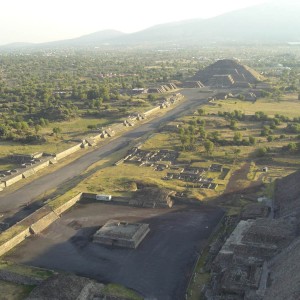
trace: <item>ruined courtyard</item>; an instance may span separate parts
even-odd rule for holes
[[[114,204],[95,203],[84,200],[76,205],[58,220],[40,234],[27,239],[21,245],[4,257],[4,259],[39,267],[70,272],[83,276],[87,276],[102,282],[115,282],[136,290],[144,296],[160,299],[183,299],[187,283],[195,261],[199,253],[206,244],[207,240],[222,216],[222,209],[198,206],[175,206],[171,209],[156,208],[150,209]],[[137,249],[130,249],[103,245],[91,242],[94,233],[110,219],[115,219],[133,223],[144,223],[149,224],[150,231]]]

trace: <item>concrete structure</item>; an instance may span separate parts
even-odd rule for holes
[[[33,234],[37,234],[41,232],[49,226],[59,218],[59,217],[55,212],[51,212],[46,215],[30,226],[30,232]]]
[[[148,224],[140,223],[131,223],[123,222],[116,220],[110,220],[94,234],[93,241],[102,244],[112,246],[116,246],[128,248],[137,248],[142,241],[150,230]]]
[[[34,234],[39,233],[45,229],[58,219],[60,214],[64,212],[75,204],[81,199],[82,193],[77,194],[77,195],[55,209],[53,209],[48,205],[45,206],[39,209],[18,223],[9,228],[0,234],[0,256],[4,255],[4,254],[12,249],[23,241],[28,237]]]
[[[5,187],[5,183],[4,182],[0,182],[0,191],[2,191]]]
[[[13,175],[9,176],[3,180],[2,180],[5,184],[6,188],[7,187],[21,180],[22,180],[23,176],[22,174],[17,174],[19,175]]]
[[[49,162],[50,164],[49,160],[45,160],[47,161],[44,161],[35,165],[33,168],[34,172],[38,172],[39,170],[43,169],[48,166],[49,166]]]
[[[82,143],[76,145],[72,147],[71,147],[66,150],[56,154],[56,159],[59,160],[64,158],[71,154],[72,154],[81,149]]]
[[[31,168],[29,169],[22,173],[22,174],[24,178],[27,178],[35,174],[34,170],[35,169]]]
[[[152,114],[153,113],[154,113],[160,110],[160,106],[156,106],[158,107],[155,107],[145,112],[144,114],[146,117]]]
[[[5,233],[9,232],[8,231],[12,233],[12,237],[2,242],[2,233],[0,236],[0,256],[4,255],[4,254],[12,249],[17,245],[23,241],[25,240],[25,238],[29,237],[31,234],[29,230],[29,227],[22,228],[21,226],[17,225],[16,225],[3,232]]]
[[[81,200],[82,194],[83,193],[79,193],[68,201],[63,204],[57,208],[56,207],[53,211],[57,214],[59,215],[63,213],[74,205],[79,201]]]
[[[42,160],[35,161],[29,164],[24,164],[26,169],[24,170],[23,168],[17,169],[11,171],[7,171],[8,176],[6,174],[3,178],[2,176],[2,181],[0,184],[0,191],[2,188],[2,190],[6,187],[10,186],[24,178],[27,178],[33,175],[40,170],[48,166],[50,162],[48,158],[47,160],[40,161]],[[31,157],[31,155],[23,156],[26,157]],[[22,157],[21,155],[18,155],[19,158]]]
[[[87,138],[85,139],[86,143],[85,144],[83,143],[85,149],[85,145],[91,146],[95,146],[96,144],[95,138],[91,137],[92,138]]]

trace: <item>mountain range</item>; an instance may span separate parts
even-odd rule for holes
[[[149,28],[141,31],[129,34],[114,30],[105,30],[86,35],[73,39],[64,40],[38,44],[32,44],[16,43],[0,47],[0,49],[33,48],[59,48],[74,47],[78,48],[95,47],[105,47],[110,46],[114,47],[159,46],[189,46],[193,45],[197,46],[211,43],[250,44],[255,44],[300,42],[300,4],[294,3],[274,2],[276,3],[268,3],[231,12],[208,19],[195,19],[158,25]]]

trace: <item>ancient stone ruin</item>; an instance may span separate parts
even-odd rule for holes
[[[150,230],[148,224],[142,223],[132,223],[124,222],[117,220],[110,220],[94,234],[93,238],[93,242],[105,245],[121,247],[127,248],[131,248],[135,249],[143,240]]]
[[[173,206],[174,202],[170,196],[175,195],[175,192],[167,189],[162,189],[154,187],[146,187],[136,191],[133,197],[129,202],[130,205],[141,207],[150,208],[170,208]]]
[[[227,88],[232,87],[243,88],[247,88],[254,84],[258,83],[264,80],[263,76],[262,76],[254,70],[238,62],[237,60],[223,59],[218,61],[195,74],[192,80],[201,82],[205,85],[217,88]]]
[[[296,235],[297,229],[297,224],[294,218],[282,219],[267,219],[262,218],[254,220],[241,220],[235,229],[222,247],[212,264],[212,279],[209,287],[206,291],[206,299],[246,299],[251,300],[266,299],[262,297],[269,291],[268,278],[273,275],[270,266],[272,259],[282,256],[282,251],[292,242]],[[284,298],[275,298],[279,300]]]
[[[32,290],[31,294],[25,299],[30,300],[41,300],[58,299],[71,300],[78,299],[82,300],[95,299],[102,299],[102,292],[104,285],[97,282],[93,280],[83,277],[78,276],[71,274],[61,274],[59,275],[55,275],[46,280]]]

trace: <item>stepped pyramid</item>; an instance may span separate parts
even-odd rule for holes
[[[223,60],[219,60],[202,70],[196,73],[192,80],[201,82],[205,85],[215,87],[249,87],[253,84],[263,81],[264,77],[262,76],[254,70],[246,66],[241,64],[236,60],[225,59]]]

